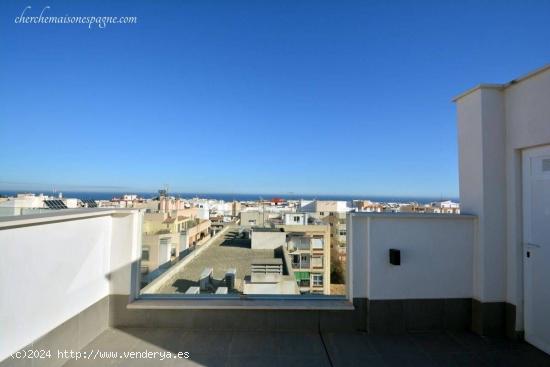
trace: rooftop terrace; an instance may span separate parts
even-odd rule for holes
[[[214,240],[206,249],[193,259],[161,286],[156,293],[164,294],[181,293],[185,293],[189,287],[195,286],[199,286],[199,279],[202,273],[205,268],[213,268],[213,287],[225,286],[224,277],[227,270],[232,268],[236,270],[235,293],[242,293],[244,286],[244,280],[251,276],[251,267],[252,263],[261,259],[268,262],[280,257],[276,250],[265,250],[251,249],[250,239],[240,238],[237,226],[232,226],[227,233],[219,238]]]
[[[166,366],[313,366],[500,366],[550,366],[550,357],[528,344],[499,338],[480,337],[470,333],[420,333],[400,335],[371,335],[361,332],[302,332],[290,331],[270,332],[248,331],[192,331],[176,328],[121,328],[107,330],[85,347],[83,351],[99,350],[107,352],[144,351],[178,353],[188,351],[190,359],[105,359],[104,364],[111,366],[132,366],[143,365]],[[70,360],[64,366],[71,367],[98,365],[89,360]]]

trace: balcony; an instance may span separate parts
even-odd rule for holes
[[[33,366],[73,366],[96,365],[129,366],[140,364],[161,366],[188,365],[214,366],[219,365],[318,365],[322,366],[369,365],[523,365],[550,365],[550,357],[521,341],[504,339],[502,335],[480,337],[470,332],[474,311],[472,278],[476,217],[451,215],[438,216],[354,213],[348,217],[350,238],[348,242],[350,279],[348,296],[354,307],[344,307],[342,301],[321,301],[315,297],[298,300],[280,300],[267,297],[262,300],[219,300],[199,299],[194,301],[158,298],[144,301],[137,299],[136,273],[140,272],[141,211],[137,210],[88,209],[36,215],[4,218],[0,221],[0,244],[6,249],[1,274],[1,312],[3,340],[0,346],[0,366],[29,365],[29,359],[15,361],[10,355],[21,350],[55,350],[55,358],[33,361]],[[135,353],[97,361],[58,356],[57,350],[63,351]],[[387,249],[396,247],[402,251],[401,266],[388,264]],[[161,360],[162,352],[189,352],[190,359],[169,358]],[[152,361],[144,358],[146,352],[158,352]]]

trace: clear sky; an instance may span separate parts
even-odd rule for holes
[[[0,189],[116,190],[152,191],[167,183],[172,191],[195,192],[345,194],[412,196],[458,196],[456,121],[452,97],[480,82],[506,82],[550,62],[550,1],[361,1],[355,2],[285,1],[201,1],[95,2],[97,1],[2,1],[0,13]],[[137,25],[112,24],[103,29],[79,24],[14,24],[26,5],[32,5],[26,14],[36,17],[47,4],[46,16],[138,16]]]

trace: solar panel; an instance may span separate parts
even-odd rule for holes
[[[98,207],[96,202],[94,201],[96,200],[88,199],[84,199],[82,200],[81,200],[83,204],[87,205],[88,208],[94,208]]]
[[[61,200],[44,200],[44,202],[48,208],[53,209],[67,209],[67,207],[63,201]]]

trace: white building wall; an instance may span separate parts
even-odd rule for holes
[[[106,296],[112,291],[116,293],[121,283],[129,282],[128,273],[123,278],[117,277],[117,270],[123,268],[129,257],[125,252],[141,238],[136,226],[139,221],[138,213],[115,218],[108,214],[94,217],[92,213],[71,215],[62,213],[43,217],[33,222],[42,224],[12,227],[30,220],[26,217],[19,217],[9,221],[0,222],[0,295],[0,360],[37,339]],[[52,223],[55,219],[64,221]]]
[[[284,225],[307,225],[309,216],[308,213],[288,213],[284,214]],[[295,217],[299,218],[298,221],[295,221]]]
[[[473,293],[473,248],[475,240],[475,217],[452,215],[419,215],[351,213],[348,218],[348,228],[351,232],[349,251],[353,251],[352,260],[352,293],[354,298],[367,298],[371,300],[453,298],[471,298]],[[397,266],[389,264],[389,248],[401,250],[401,265]]]
[[[504,111],[503,96],[499,89],[490,88],[473,92],[465,98],[463,107],[459,108],[458,114],[460,177],[461,213],[478,215],[479,221],[478,243],[475,249],[474,284],[474,297],[483,302],[493,302],[504,301],[506,296],[505,282],[506,268],[505,232],[501,229],[506,227],[506,199],[504,145]],[[460,121],[469,121],[461,125]]]
[[[479,290],[474,295],[482,301],[505,301],[516,305],[516,330],[523,330],[523,303],[522,194],[522,177],[521,156],[524,149],[550,144],[550,64],[508,85],[483,85],[457,98],[460,169],[460,191],[462,212],[480,215],[479,228],[480,243],[477,251],[480,263],[475,267],[483,276],[476,277],[475,283]]]

